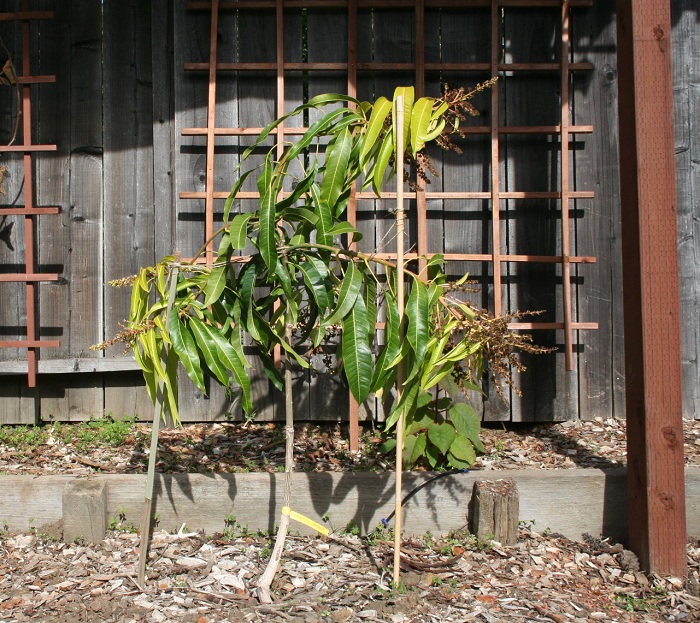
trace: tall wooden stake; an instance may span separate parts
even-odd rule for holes
[[[396,101],[396,128],[398,129],[396,155],[397,184],[396,207],[397,273],[396,277],[397,285],[397,304],[399,316],[403,320],[404,308],[404,197],[403,192],[404,186],[403,171],[404,149],[404,106],[403,97],[399,96]],[[400,557],[402,526],[402,477],[404,422],[404,418],[402,414],[397,421],[395,513],[394,555],[393,576],[394,587],[398,587],[400,580]],[[404,363],[400,361],[397,373],[397,401],[400,400],[405,379]],[[402,320],[399,330],[400,343],[404,341],[404,324]]]
[[[145,586],[145,573],[150,536],[152,506],[154,483],[155,464],[157,457],[157,448],[159,428],[163,410],[163,381],[159,379],[154,407],[152,430],[144,505],[144,511],[141,526],[141,535],[139,556],[138,585],[143,590]],[[166,319],[166,324],[171,312],[175,296],[179,269],[176,266],[170,274]],[[163,360],[167,357],[167,346],[164,345]]]

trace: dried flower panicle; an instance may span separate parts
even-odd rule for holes
[[[125,353],[134,347],[138,336],[154,328],[155,324],[153,321],[150,320],[140,325],[133,327],[120,323],[121,330],[112,338],[101,343],[90,346],[90,350],[96,351],[100,350],[104,350],[121,342],[125,344]]]

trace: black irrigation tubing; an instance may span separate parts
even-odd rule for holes
[[[410,491],[403,499],[401,505],[402,506],[419,491],[423,488],[437,480],[443,477],[460,474],[465,474],[469,472],[469,469],[465,469],[455,470],[439,473],[424,482]],[[389,528],[389,523],[395,514],[395,509],[386,518],[382,518],[381,521],[384,527]]]

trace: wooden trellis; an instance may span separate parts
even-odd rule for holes
[[[180,192],[180,199],[204,201],[205,240],[209,240],[214,232],[215,206],[227,198],[228,192],[214,190],[216,146],[217,137],[256,136],[262,127],[217,127],[217,79],[223,74],[253,72],[276,76],[276,117],[285,114],[285,89],[289,76],[304,72],[345,74],[347,95],[358,96],[358,82],[363,75],[406,76],[415,84],[417,98],[425,93],[426,77],[446,71],[475,76],[498,76],[499,80],[491,90],[491,108],[487,124],[463,127],[464,135],[480,135],[490,140],[490,179],[484,188],[449,191],[435,191],[420,187],[404,196],[415,205],[416,225],[414,249],[406,255],[406,260],[420,260],[441,251],[429,245],[429,201],[485,201],[489,204],[490,250],[480,253],[456,252],[442,253],[447,261],[479,262],[490,266],[493,287],[492,310],[496,315],[509,311],[503,295],[508,286],[504,278],[515,264],[558,264],[561,276],[560,318],[552,322],[518,322],[511,324],[514,329],[561,331],[563,335],[566,370],[574,369],[574,331],[598,328],[597,322],[586,322],[576,319],[572,299],[572,266],[595,262],[594,257],[575,254],[571,238],[573,202],[592,199],[595,195],[589,190],[576,188],[571,150],[576,136],[590,134],[594,127],[572,123],[571,87],[574,74],[592,70],[590,62],[572,62],[569,46],[571,9],[591,5],[591,0],[319,0],[311,3],[300,0],[213,0],[209,2],[188,2],[188,10],[212,12],[208,62],[186,62],[184,69],[191,72],[206,72],[208,76],[207,127],[183,128],[182,135],[206,137],[206,177],[204,190]],[[490,50],[488,58],[459,62],[425,61],[426,15],[442,9],[476,9],[490,12]],[[285,58],[285,16],[291,11],[310,10],[346,11],[347,39],[346,60],[339,62],[290,61]],[[560,10],[558,61],[520,62],[508,60],[503,37],[504,17],[509,10],[522,8]],[[218,47],[219,19],[221,12],[246,11],[274,11],[276,50],[275,62],[238,62],[220,58]],[[559,151],[558,190],[523,190],[507,188],[502,177],[505,141],[514,136],[548,137]],[[415,46],[411,62],[364,61],[358,57],[358,17],[374,10],[395,10],[412,12]],[[558,253],[549,255],[512,253],[502,229],[504,207],[528,200],[558,202]],[[559,75],[560,107],[559,122],[549,125],[509,125],[501,113],[502,91],[512,76]],[[373,193],[356,191],[350,196],[346,216],[354,225],[358,216],[358,202],[374,200]],[[303,133],[305,128],[280,125],[274,130],[280,154],[285,137]],[[350,400],[351,446],[357,446],[358,407]],[[215,254],[214,241],[207,243],[205,262],[212,262]],[[239,192],[239,198],[253,200],[260,196],[255,190]],[[377,256],[395,259],[395,254],[380,251]],[[384,198],[392,201],[396,193],[386,192]]]
[[[21,119],[21,143],[0,146],[0,154],[17,153],[23,154],[24,196],[24,206],[2,205],[0,211],[1,216],[22,216],[24,225],[24,273],[0,273],[0,283],[25,283],[26,340],[0,340],[0,348],[27,349],[29,387],[36,387],[37,361],[37,348],[59,347],[59,340],[42,340],[38,335],[38,325],[36,299],[36,290],[38,282],[57,281],[59,275],[37,272],[35,262],[35,216],[59,213],[59,207],[38,207],[34,205],[34,185],[33,181],[34,157],[37,152],[56,151],[56,144],[32,144],[32,120],[31,89],[33,85],[55,82],[55,76],[49,75],[40,76],[32,75],[30,64],[30,28],[32,20],[53,19],[52,11],[31,11],[28,0],[23,0],[21,12],[0,12],[0,21],[21,21],[21,74],[11,75],[18,70],[13,59],[8,59],[12,65],[9,76],[5,73],[5,79],[12,87],[20,90],[20,106],[16,113]]]

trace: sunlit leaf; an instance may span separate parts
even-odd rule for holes
[[[340,196],[345,189],[346,172],[347,170],[353,141],[350,129],[346,127],[340,134],[338,134],[330,146],[326,156],[327,159],[324,172],[323,180],[321,186],[321,201],[326,202],[332,211]]]
[[[384,123],[392,108],[392,103],[386,98],[382,96],[374,103],[366,131],[363,138],[362,145],[359,156],[359,164],[362,169],[366,171],[366,166],[369,162],[369,158],[375,147],[378,139],[384,127]]]
[[[218,299],[226,286],[226,272],[227,266],[223,265],[214,267],[211,271],[204,290],[204,305],[208,306]]]
[[[438,423],[434,422],[429,426],[427,431],[429,440],[439,449],[442,454],[447,453],[455,437],[456,433],[455,429],[451,424],[446,422]]]

